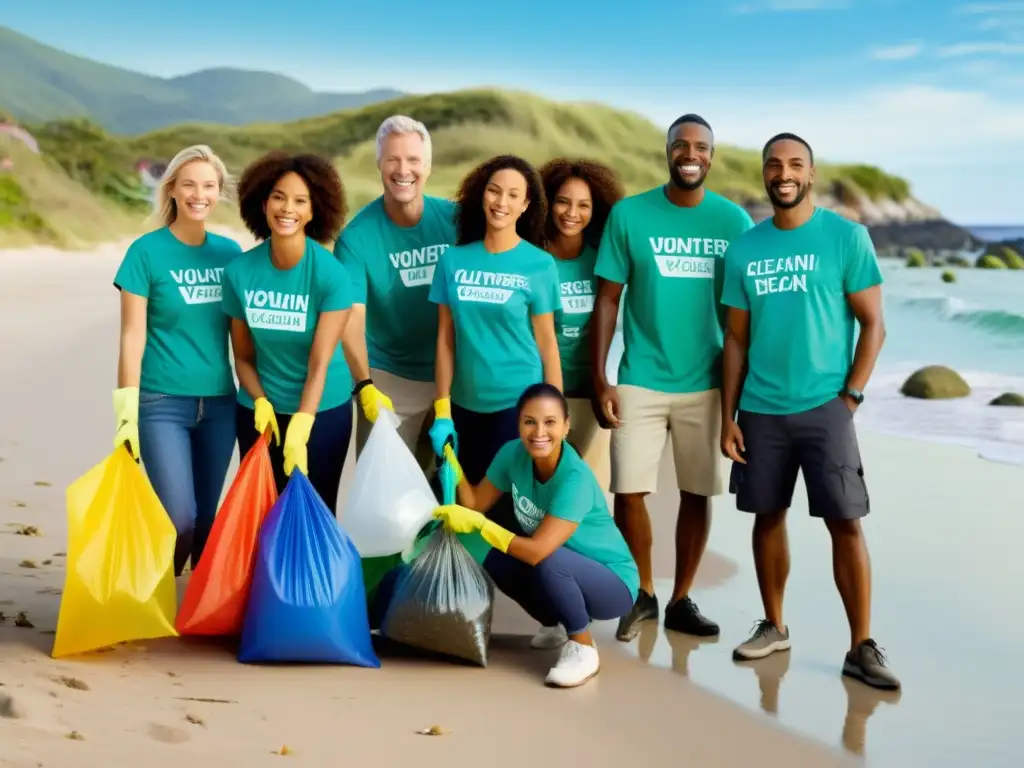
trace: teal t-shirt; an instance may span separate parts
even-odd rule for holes
[[[208,232],[203,245],[191,246],[179,241],[166,226],[140,237],[130,245],[114,279],[114,285],[121,290],[147,299],[146,345],[142,361],[140,388],[162,394],[195,397],[209,397],[233,394],[236,390],[229,355],[229,322],[222,312],[222,277],[225,267],[243,251],[234,240]]]
[[[779,230],[769,217],[731,245],[726,255],[726,276],[722,300],[725,305],[750,312],[750,333],[747,371],[739,406],[742,410],[766,414],[791,414],[811,410],[838,396],[846,382],[854,354],[856,321],[846,296],[884,282],[867,228],[826,209],[818,208],[808,222],[793,230]]]
[[[423,214],[419,223],[411,227],[399,227],[385,213],[382,196],[376,199],[360,211],[344,229],[335,246],[334,253],[346,267],[352,280],[353,302],[366,305],[366,340],[370,366],[406,379],[425,382],[433,380],[437,327],[437,308],[427,299],[438,259],[455,242],[454,203],[441,198],[425,196]]]
[[[577,258],[568,260],[555,258],[560,283],[561,315],[558,338],[563,378],[563,390],[569,396],[588,396],[593,387],[591,369],[592,354],[590,345],[589,324],[593,312],[596,293],[596,282],[594,272],[598,252],[586,245]]]
[[[730,242],[754,225],[750,216],[741,206],[708,190],[700,204],[692,208],[679,207],[668,200],[662,187],[623,199],[613,207],[600,246],[595,271],[598,277],[625,285],[623,323],[624,347],[617,382],[671,394],[707,391],[720,386],[725,311],[720,304],[723,256]]]
[[[429,296],[431,302],[449,306],[455,326],[455,354],[451,401],[466,409],[481,413],[490,413],[513,407],[526,387],[543,380],[543,368],[532,325],[532,316],[558,312],[559,305],[557,268],[551,255],[525,241],[505,252],[492,255],[480,241],[448,249],[438,262]]]
[[[298,410],[308,371],[309,356],[320,313],[349,309],[352,303],[351,285],[347,272],[329,251],[307,237],[305,254],[297,264],[288,270],[277,269],[271,261],[269,241],[263,242],[236,259],[225,271],[223,310],[231,317],[246,322],[253,339],[256,355],[256,368],[267,397],[277,413],[292,414]],[[353,382],[339,342],[330,361],[319,412],[344,404],[350,399]],[[242,386],[238,388],[238,403],[253,408],[253,400]]]
[[[609,568],[626,584],[635,601],[639,587],[639,573],[633,557],[608,508],[605,496],[592,471],[568,442],[564,442],[558,466],[550,479],[542,483],[536,478],[533,461],[520,440],[516,439],[505,444],[496,455],[487,471],[487,477],[498,490],[512,494],[514,514],[525,534],[532,535],[546,514],[579,524],[564,546]]]

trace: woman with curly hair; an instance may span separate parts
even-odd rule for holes
[[[333,514],[336,509],[338,488],[349,445],[353,415],[351,396],[353,382],[339,342],[353,301],[347,271],[323,245],[336,237],[344,223],[346,201],[341,179],[329,160],[314,155],[271,152],[247,167],[239,183],[239,205],[244,224],[261,243],[232,262],[225,272],[224,309],[231,318],[231,337],[239,386],[235,428],[241,456],[269,429],[275,434],[270,453],[278,488],[281,492],[295,467],[305,474]],[[281,431],[286,435],[281,449]]]
[[[519,434],[516,401],[526,388],[541,381],[563,388],[554,315],[559,310],[558,277],[553,257],[541,249],[547,205],[541,180],[534,167],[519,157],[504,154],[487,161],[472,171],[462,182],[456,201],[456,246],[445,251],[438,262],[429,298],[440,307],[435,369],[435,420],[429,432],[434,450],[441,457],[449,439],[460,456],[467,480],[478,484],[500,448]]]
[[[116,419],[115,448],[126,444],[132,456],[143,461],[148,478],[177,531],[174,559],[175,575],[180,575],[189,559],[194,570],[207,544],[235,444],[234,413],[235,388],[228,348],[229,325],[221,309],[222,271],[243,252],[237,242],[207,231],[206,221],[231,184],[225,165],[207,145],[197,145],[181,150],[169,163],[159,184],[155,212],[162,226],[136,239],[129,247],[113,281],[120,292],[121,322],[117,381],[113,401]]]
[[[545,249],[555,257],[560,283],[562,322],[558,338],[566,396],[569,400],[572,429],[567,439],[598,475],[603,488],[607,486],[609,433],[600,431],[605,422],[595,404],[591,365],[592,357],[589,329],[596,293],[595,266],[598,248],[612,206],[625,195],[614,170],[594,161],[556,158],[544,165],[540,171],[549,205],[549,212],[545,226]]]

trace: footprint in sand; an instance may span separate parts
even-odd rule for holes
[[[150,723],[148,727],[148,735],[153,739],[160,742],[170,744],[176,744],[190,741],[191,737],[182,729],[155,723]]]

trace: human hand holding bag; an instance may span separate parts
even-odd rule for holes
[[[127,444],[131,455],[137,462],[140,456],[139,441],[138,416],[139,404],[139,387],[124,387],[115,390],[113,394],[113,404],[117,426],[114,439],[114,449],[119,448],[122,444]]]
[[[283,469],[286,475],[290,476],[296,467],[304,474],[308,476],[307,455],[307,446],[314,420],[314,416],[300,411],[292,415],[287,428],[283,451],[284,461]]]

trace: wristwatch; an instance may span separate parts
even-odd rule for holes
[[[840,392],[841,396],[849,397],[852,400],[858,405],[862,404],[864,400],[864,394],[858,390],[850,387],[846,387]]]

